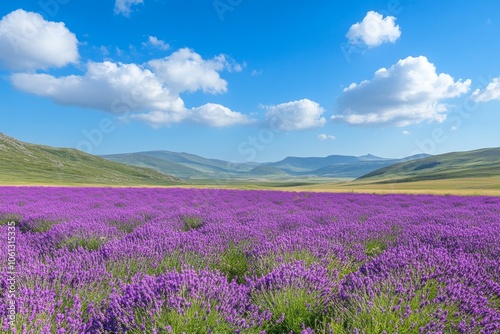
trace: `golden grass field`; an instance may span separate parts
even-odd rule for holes
[[[194,184],[166,186],[158,186],[164,188],[198,188],[267,190],[325,192],[335,192],[344,193],[348,192],[361,193],[369,193],[386,194],[391,193],[414,194],[456,195],[471,196],[500,196],[500,177],[491,177],[487,178],[464,178],[414,182],[381,184],[360,182],[340,181],[328,183],[310,183],[300,184],[272,182],[216,182],[209,184],[198,183]],[[77,187],[141,187],[150,188],[156,186],[148,185],[140,186],[136,185],[130,186],[122,185],[124,186],[97,184],[57,184],[16,182],[11,180],[2,182],[0,177],[0,185],[9,186],[43,186],[58,187],[62,186]]]
[[[236,189],[257,189],[272,190],[295,191],[328,192],[336,192],[343,193],[347,192],[362,193],[376,193],[383,194],[392,193],[423,194],[477,196],[500,196],[500,177],[490,177],[488,178],[466,178],[411,182],[401,183],[383,184],[356,182],[346,182],[319,183],[300,185],[295,185],[259,182],[252,184],[244,184],[196,185],[180,186],[188,188],[213,188]]]
[[[405,183],[379,184],[369,183],[353,182],[337,184],[322,184],[294,187],[290,190],[337,192],[385,193],[402,193],[425,194],[436,194],[443,195],[447,194],[458,195],[477,195],[500,196],[500,177],[493,177],[489,178],[473,178],[453,179],[426,181],[409,182]]]

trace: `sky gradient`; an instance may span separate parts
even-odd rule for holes
[[[466,1],[314,1],[229,1],[124,0],[93,2],[71,0],[8,1],[0,3],[0,131],[24,141],[60,147],[72,147],[94,154],[106,154],[156,150],[185,152],[234,161],[276,161],[288,156],[368,155],[398,158],[422,152],[433,154],[500,146],[498,126],[500,122],[500,2],[492,0],[477,3]]]

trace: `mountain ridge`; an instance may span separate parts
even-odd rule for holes
[[[474,177],[483,177],[500,176],[500,148],[485,148],[471,151],[453,152],[433,156],[411,161],[402,162],[373,171],[356,179],[356,181],[379,183],[394,183],[461,178]]]
[[[401,159],[384,158],[368,154],[362,156],[334,155],[323,157],[297,157],[291,156],[275,162],[259,163],[249,162],[235,163],[217,159],[210,159],[197,155],[184,152],[179,153],[161,150],[100,156],[95,156],[70,148],[60,148],[26,143],[0,133],[0,183],[33,184],[47,183],[64,184],[126,185],[164,185],[189,184],[191,179],[196,183],[202,182],[233,181],[239,182],[256,181],[290,181],[321,182],[341,179],[355,183],[400,183],[430,180],[500,176],[500,148],[490,148],[461,152],[453,152],[432,156],[425,154],[419,154]]]
[[[152,169],[120,164],[70,148],[56,148],[48,146],[26,143],[0,133],[0,182],[11,184],[37,183],[72,184],[119,185],[170,185],[184,183],[180,179],[164,174]]]
[[[368,154],[360,157],[343,155],[331,155],[324,157],[298,157],[290,156],[276,162],[258,163],[249,162],[235,163],[217,159],[210,159],[184,152],[180,153],[169,151],[146,151],[142,152],[108,155],[102,155],[101,157],[117,162],[152,168],[167,174],[171,174],[177,177],[185,177],[191,179],[204,179],[208,178],[221,179],[241,179],[258,177],[259,179],[266,178],[270,179],[281,178],[345,178],[354,179],[382,167],[395,163],[415,159],[411,156],[403,159],[397,159],[383,158]],[[189,173],[181,169],[180,165],[189,169]],[[149,161],[145,160],[145,156],[151,157]],[[173,167],[170,163],[178,164]]]

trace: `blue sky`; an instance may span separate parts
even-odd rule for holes
[[[495,0],[484,0],[479,4],[468,1],[391,0],[387,1],[316,1],[312,1],[184,0],[123,0],[94,2],[70,0],[4,1],[0,5],[0,131],[24,141],[60,147],[74,147],[93,154],[103,154],[158,150],[182,151],[233,161],[271,161],[290,156],[363,155],[369,153],[386,157],[402,157],[422,152],[431,154],[500,146],[498,127],[500,120],[500,42],[500,3]]]

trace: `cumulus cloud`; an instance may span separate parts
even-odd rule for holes
[[[232,68],[225,55],[219,55],[211,59],[205,60],[198,54],[188,48],[184,48],[177,51],[167,57],[150,61],[148,64],[162,81],[168,82],[170,87],[177,92],[187,91],[192,92],[200,90],[206,93],[223,93],[227,91],[227,82],[219,76],[219,72],[225,69],[231,70]]]
[[[131,13],[131,7],[135,5],[141,4],[145,1],[143,0],[116,0],[115,2],[114,11],[115,15],[122,15],[126,17],[129,17]]]
[[[318,134],[318,139],[323,141],[328,140],[335,140],[336,138],[335,136],[331,135],[324,134],[320,134],[319,136]]]
[[[75,35],[67,29],[64,23],[58,22],[47,21],[39,14],[19,9],[3,17],[0,21],[0,63],[2,67],[12,70],[29,70],[44,69],[52,67],[62,67],[70,63],[77,63],[79,58],[78,49],[78,41]]]
[[[200,107],[190,109],[190,120],[194,122],[211,126],[217,127],[221,127],[234,125],[239,124],[247,124],[255,122],[250,119],[245,115],[238,112],[233,111],[226,107],[219,104],[208,103]]]
[[[477,89],[472,93],[471,97],[474,101],[481,102],[486,102],[494,100],[500,100],[500,77],[498,78],[493,78],[486,88],[482,89]]]
[[[392,16],[388,16],[384,18],[383,15],[373,11],[369,11],[361,22],[357,22],[351,26],[346,36],[351,44],[364,44],[369,47],[374,47],[389,42],[393,43],[401,36],[401,32],[399,26],[395,24],[396,17]]]
[[[304,99],[275,105],[266,106],[264,107],[267,111],[265,117],[272,125],[272,126],[284,131],[291,131],[302,130],[321,127],[326,123],[326,119],[322,116],[325,111],[319,104],[308,99]]]
[[[143,43],[144,46],[149,46],[157,48],[161,50],[167,50],[170,48],[169,44],[161,40],[154,36],[149,36],[147,42]]]
[[[410,135],[411,134],[410,131],[405,130],[401,133],[403,133],[403,135]]]
[[[119,114],[127,114],[129,118],[144,121],[152,125],[160,126],[187,121],[218,127],[249,123],[253,121],[243,114],[231,110],[221,105],[209,104],[194,108],[187,108],[180,96],[182,92],[201,90],[214,93],[225,91],[227,83],[219,77],[218,70],[223,70],[225,66],[213,65],[224,56],[219,56],[212,60],[205,60],[199,55],[189,49],[189,57],[185,58],[186,63],[196,58],[198,67],[191,64],[183,64],[174,52],[174,60],[179,66],[179,71],[166,76],[164,69],[154,66],[131,64],[115,63],[110,61],[100,62],[88,62],[84,75],[73,75],[57,77],[49,74],[31,73],[16,73],[11,76],[12,84],[19,89],[40,96],[49,98],[59,104],[96,109]],[[157,60],[168,65],[169,59]],[[180,52],[185,53],[186,49]]]
[[[469,91],[471,80],[460,80],[456,81],[448,74],[443,73],[438,74],[434,65],[423,56],[418,57],[408,57],[399,61],[388,69],[384,68],[379,69],[371,80],[366,80],[359,83],[352,83],[349,87],[344,89],[343,94],[338,101],[338,114],[331,118],[335,120],[342,120],[348,123],[357,125],[368,124],[384,124],[402,126],[421,122],[426,120],[431,121],[443,122],[446,118],[447,105],[441,102],[445,99],[457,97]]]
[[[173,93],[159,81],[155,75],[150,70],[142,68],[135,64],[123,64],[106,61],[101,63],[91,62],[87,64],[87,72],[82,76],[74,75],[59,77],[46,74],[26,73],[18,73],[11,76],[12,83],[17,88],[40,96],[47,97],[62,105],[72,105],[87,108],[97,109],[117,113],[123,112],[123,110],[134,111],[153,109],[180,111],[185,107],[179,95]]]
[[[130,115],[130,118],[144,121],[155,127],[168,126],[175,123],[179,123],[185,121],[191,122],[213,127],[223,127],[236,125],[249,124],[254,122],[254,121],[242,113],[236,112],[222,105],[218,104],[209,103],[198,107],[184,110],[181,112],[154,111],[146,113]]]

